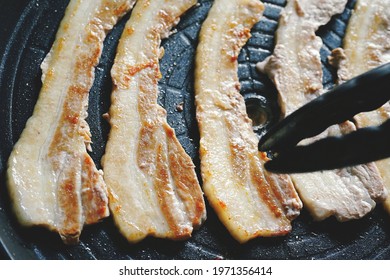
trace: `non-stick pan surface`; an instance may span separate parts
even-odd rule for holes
[[[314,222],[305,210],[298,219],[293,222],[293,231],[285,237],[269,238],[259,238],[241,246],[234,240],[219,221],[212,209],[208,206],[208,220],[188,241],[175,242],[151,238],[132,246],[119,234],[110,217],[99,224],[86,227],[82,234],[80,244],[75,246],[64,246],[58,235],[39,228],[23,228],[19,226],[11,210],[5,179],[6,162],[13,147],[32,112],[40,90],[41,63],[52,44],[59,24],[69,0],[0,0],[0,173],[0,254],[1,258],[27,259],[246,259],[390,259],[390,218],[379,205],[370,215],[360,220],[340,224],[332,218],[322,222]],[[195,115],[193,81],[194,59],[198,33],[212,3],[210,0],[200,0],[200,5],[193,8],[183,17],[177,28],[177,32],[163,42],[166,52],[161,62],[160,103],[168,111],[168,121],[175,129],[180,141],[194,161],[199,166],[198,150],[199,138]],[[280,11],[286,0],[267,0],[264,18],[253,29],[253,35],[239,57],[239,74],[243,93],[251,112],[258,109],[269,118],[267,123],[255,131],[260,134],[278,120],[279,113],[276,98],[276,92],[271,82],[264,76],[258,74],[255,69],[255,63],[263,60],[271,54],[274,44],[274,35]],[[115,28],[107,37],[101,61],[96,70],[96,80],[90,94],[89,115],[88,119],[93,137],[93,158],[98,167],[104,150],[109,127],[101,115],[108,110],[110,103],[111,81],[109,72],[112,65],[118,40],[129,14]],[[318,34],[324,39],[325,44],[321,52],[324,68],[324,83],[326,87],[332,87],[336,72],[328,65],[326,58],[332,49],[341,45],[344,32],[355,1],[349,1],[346,11],[320,30]],[[178,110],[177,105],[183,103],[183,110]]]

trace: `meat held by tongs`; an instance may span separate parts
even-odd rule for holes
[[[360,113],[373,111],[387,103],[390,99],[389,82],[390,78],[390,62],[345,82],[303,106],[291,114],[265,134],[259,143],[259,149],[263,151],[273,151],[277,155],[264,166],[271,171],[285,173],[310,172],[322,170],[328,170],[366,163],[390,157],[390,148],[387,148],[390,141],[390,119],[386,120],[383,124],[359,129],[348,134],[324,138],[308,145],[296,145],[303,140],[319,134],[332,125],[351,119]]]
[[[278,28],[276,32],[276,42],[274,53],[264,61],[258,64],[260,70],[269,75],[278,90],[280,103],[283,112],[288,115],[322,94],[324,90],[322,83],[322,66],[320,52],[323,40],[315,34],[319,27],[327,23],[332,16],[342,12],[345,8],[347,0],[288,0],[287,4],[281,14]],[[306,173],[294,173],[290,175],[304,205],[316,220],[322,220],[334,215],[340,221],[347,221],[353,219],[358,219],[366,215],[375,208],[377,202],[383,201],[386,196],[386,192],[376,164],[368,163],[363,165],[349,166],[344,168]],[[352,122],[347,121],[339,125],[335,124],[313,138],[306,139],[300,144],[307,144],[329,136],[335,136],[349,133],[357,129]],[[289,159],[300,161],[300,157]]]
[[[390,62],[390,0],[358,0],[355,5],[353,13],[349,21],[345,36],[343,42],[343,49],[337,49],[332,52],[331,62],[335,62],[335,66],[338,67],[338,71],[339,83],[344,82],[354,77],[379,66]],[[372,111],[359,114],[354,118],[358,128],[381,125],[382,123],[390,118],[390,103],[388,102],[381,107]],[[374,162],[378,168],[386,188],[390,193],[390,158]],[[385,208],[390,214],[390,195],[384,203]]]

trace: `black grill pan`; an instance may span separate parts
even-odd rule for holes
[[[40,79],[41,75],[40,64],[53,43],[58,26],[69,0],[0,0],[0,198],[0,257],[15,259],[390,259],[390,224],[388,215],[379,206],[371,214],[360,220],[340,224],[331,218],[322,222],[314,222],[305,210],[293,224],[293,232],[284,237],[270,238],[259,238],[241,246],[234,240],[219,221],[212,209],[208,206],[208,220],[188,241],[178,242],[149,238],[136,245],[131,245],[121,236],[110,218],[99,224],[86,227],[82,234],[80,244],[75,246],[64,246],[58,235],[39,228],[20,228],[11,210],[5,180],[6,161],[27,120],[31,116],[41,85]],[[161,63],[162,78],[160,88],[159,103],[168,111],[168,121],[175,130],[180,141],[197,166],[199,162],[198,154],[199,138],[195,115],[193,81],[194,58],[199,30],[212,4],[211,0],[200,0],[200,5],[195,7],[184,16],[177,27],[177,32],[162,43],[166,51]],[[275,32],[280,11],[286,0],[267,0],[264,18],[253,28],[252,37],[239,56],[239,73],[242,91],[251,114],[257,110],[268,118],[266,123],[256,128],[256,132],[261,134],[278,120],[279,112],[275,89],[267,77],[258,74],[255,69],[255,63],[264,59],[272,53]],[[129,14],[114,29],[107,37],[101,60],[96,70],[96,80],[91,91],[88,120],[93,137],[92,156],[96,164],[100,167],[100,159],[104,152],[109,127],[102,117],[110,106],[111,81],[109,72],[112,65],[118,40]],[[326,42],[321,52],[324,67],[324,85],[329,88],[334,84],[335,72],[328,64],[326,59],[331,49],[341,46],[344,32],[355,1],[349,1],[346,11],[317,32]],[[184,110],[177,111],[177,105],[183,102]]]

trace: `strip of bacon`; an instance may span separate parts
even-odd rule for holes
[[[349,22],[346,34],[344,38],[343,49],[337,49],[332,52],[331,61],[339,67],[338,72],[339,84],[383,64],[390,62],[390,0],[358,0],[355,7]],[[390,117],[390,104],[386,103],[385,105],[378,109],[371,112],[363,113],[356,116],[356,122],[358,127],[376,126],[381,124]],[[390,192],[390,159],[385,159],[375,163],[379,170],[388,192]],[[390,213],[390,196],[384,202],[385,209]]]
[[[92,224],[109,215],[107,192],[101,171],[97,169],[87,150],[90,144],[90,136],[89,127],[85,120],[87,116],[88,95],[94,79],[94,68],[97,64],[101,54],[104,39],[106,34],[123,15],[130,10],[134,2],[133,0],[102,0],[92,1],[72,0],[69,4],[58,31],[54,44],[42,64],[42,88],[32,116],[29,120],[9,159],[8,176],[8,187],[16,215],[21,224],[28,226],[39,225],[59,233],[65,243],[77,243],[84,224]]]
[[[269,75],[274,82],[279,92],[280,102],[283,111],[286,116],[323,92],[322,79],[322,68],[320,56],[320,49],[322,45],[322,40],[314,34],[320,26],[326,24],[332,16],[343,11],[347,2],[346,0],[289,0],[281,15],[276,36],[276,46],[273,54],[264,61],[258,64],[258,68]],[[387,195],[378,171],[374,164],[367,164],[337,170],[302,174],[292,174],[291,177],[305,206],[316,220],[321,220],[333,215],[340,221],[361,218],[372,210],[375,206],[377,201],[383,200]],[[320,138],[335,135],[345,134],[357,128],[350,122],[333,126],[317,137],[305,140],[302,144],[314,141]]]
[[[238,63],[237,58],[242,47],[250,37],[250,29],[260,20],[264,7],[260,1],[254,0],[215,0],[206,20],[202,26],[196,56],[195,86],[198,123],[201,137],[200,143],[201,170],[203,181],[203,188],[208,200],[223,223],[235,239],[242,243],[259,236],[274,236],[287,234],[291,229],[290,220],[298,215],[301,207],[301,203],[288,176],[282,175],[270,174],[263,169],[263,164],[267,159],[265,154],[259,153],[257,146],[258,140],[252,128],[252,123],[247,115],[244,100],[239,91],[240,86],[237,74]]]
[[[174,25],[178,23],[179,17],[195,4],[196,0],[139,0],[136,5],[121,37],[112,71],[114,87],[111,98],[112,102],[109,112],[111,128],[105,154],[102,163],[104,167],[104,176],[109,192],[109,204],[115,221],[122,234],[132,243],[140,241],[148,235],[161,238],[182,239],[190,237],[194,228],[199,227],[206,217],[204,199],[191,158],[186,153],[175,136],[174,130],[167,123],[165,110],[157,104],[158,90],[158,82],[161,77],[159,69],[159,59],[163,54],[163,50],[160,46],[162,37],[166,36]]]

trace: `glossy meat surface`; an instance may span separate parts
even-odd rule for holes
[[[338,69],[339,84],[383,64],[390,62],[390,1],[386,0],[359,0],[356,4],[354,11],[348,24],[347,31],[343,43],[343,49],[337,49],[333,51],[331,60]],[[387,103],[379,109],[369,112],[361,113],[355,117],[358,128],[360,127],[377,126],[381,124],[390,117],[390,104]],[[390,159],[385,159],[375,163],[379,170],[381,176],[388,192],[390,192]],[[390,198],[387,198],[384,204],[386,210],[390,213]]]
[[[322,68],[320,56],[320,49],[322,45],[322,41],[315,33],[321,25],[326,24],[332,16],[343,11],[347,2],[346,0],[324,0],[320,1],[308,0],[289,0],[281,15],[276,35],[276,46],[273,54],[264,61],[258,64],[260,71],[265,72],[273,80],[279,93],[279,99],[283,114],[287,115],[312,100],[323,92],[322,79]],[[341,221],[361,218],[372,210],[375,206],[377,201],[381,201],[387,196],[382,181],[375,164],[366,164],[337,170],[299,174],[292,174],[291,177],[303,203],[315,219],[322,220],[332,215]],[[301,144],[309,143],[323,137],[345,134],[357,129],[350,121],[340,125],[334,125],[317,137],[303,141]]]
[[[105,154],[102,162],[104,169],[104,176],[109,192],[110,207],[116,224],[123,235],[131,242],[138,242],[148,236],[173,239],[184,239],[190,237],[194,228],[198,228],[207,216],[203,196],[192,161],[180,144],[173,129],[168,125],[166,118],[167,112],[157,103],[158,91],[158,82],[161,77],[159,66],[159,60],[164,51],[160,46],[162,38],[169,35],[170,30],[178,21],[181,15],[197,3],[193,0],[157,0],[153,1],[139,0],[136,5],[121,37],[113,67],[111,73],[114,85],[109,113],[111,128]]]
[[[94,68],[98,63],[106,34],[124,14],[130,10],[134,1],[116,0],[118,1],[102,0],[92,2],[77,0],[72,0],[69,4],[56,36],[56,40],[42,64],[42,88],[33,113],[13,150],[8,163],[8,187],[16,214],[21,224],[28,226],[38,225],[59,232],[65,243],[76,243],[84,225],[94,223],[109,215],[107,192],[101,171],[97,169],[87,150],[90,146],[90,134],[88,125],[85,120],[87,116],[88,95],[94,79]]]
[[[270,174],[263,169],[263,163],[267,160],[266,155],[259,152],[257,148],[258,139],[252,128],[252,122],[247,116],[244,100],[239,91],[240,86],[237,74],[237,58],[242,47],[250,37],[250,30],[261,18],[264,7],[260,1],[250,0],[215,0],[201,29],[196,56],[195,85],[197,116],[201,136],[200,143],[201,171],[203,182],[203,189],[208,200],[220,219],[235,239],[242,243],[259,236],[274,236],[287,234],[291,229],[290,220],[300,214],[301,202],[294,189],[289,176]]]

